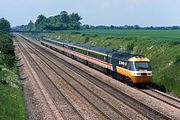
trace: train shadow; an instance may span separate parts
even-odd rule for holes
[[[134,87],[138,89],[153,89],[166,93],[167,91],[167,90],[164,85],[159,85],[155,83],[151,82],[152,83],[144,84],[137,84],[132,87]]]
[[[164,85],[160,85],[152,82],[144,84],[135,84],[131,82],[127,81],[129,80],[122,79],[121,77],[117,77],[119,78],[116,78],[116,80],[120,81],[120,82],[125,84],[131,87],[138,89],[153,89],[166,93],[167,91],[167,90]]]

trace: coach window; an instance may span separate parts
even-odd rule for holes
[[[97,58],[98,58],[97,54],[96,54],[92,52],[92,57]]]
[[[59,46],[63,46],[59,43],[58,44]]]
[[[87,55],[85,54],[87,54],[86,50],[83,50],[83,54]]]
[[[88,56],[91,56],[91,52],[88,51]]]
[[[107,56],[104,56],[104,61],[107,62]]]
[[[103,60],[103,56],[102,55],[98,55],[98,59]]]
[[[82,54],[84,54],[84,50],[82,48],[81,51],[82,49]]]
[[[86,54],[86,50],[83,50],[83,54],[87,55]]]
[[[82,53],[82,51],[83,50],[79,49],[79,53]]]
[[[111,63],[111,57],[107,57],[107,62],[110,63]]]
[[[81,52],[82,54],[82,50],[80,49],[78,49],[80,54]]]
[[[77,48],[73,48],[75,49],[73,50],[77,52]]]
[[[100,55],[100,60],[106,61],[105,60],[103,55]]]
[[[80,54],[81,52],[82,54],[82,50],[78,48]]]
[[[67,48],[71,50],[71,46],[67,46],[69,47]]]
[[[104,56],[102,55],[100,55],[100,60],[103,60],[104,62]]]
[[[78,52],[77,48],[74,48],[74,51]]]
[[[101,60],[101,55],[97,54],[96,54],[98,59]]]

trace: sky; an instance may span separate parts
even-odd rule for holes
[[[115,25],[119,26],[126,25],[130,25],[151,26],[171,26],[176,25],[180,26],[180,0],[1,0],[0,5],[0,18],[3,17],[10,21],[11,26],[16,26],[24,24],[28,24],[30,20],[35,21],[38,15],[42,14],[47,17],[60,14],[61,11],[67,11],[68,13],[77,12],[84,19],[81,20],[82,24],[98,25]]]

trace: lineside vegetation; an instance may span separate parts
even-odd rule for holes
[[[0,119],[3,120],[14,120],[14,119],[18,120],[22,120],[26,119],[25,109],[24,102],[22,95],[21,86],[19,80],[19,78],[16,66],[15,65],[15,59],[14,48],[11,35],[10,34],[10,24],[6,19],[2,18],[0,20],[0,107]]]

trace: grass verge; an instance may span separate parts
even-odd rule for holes
[[[19,80],[18,74],[16,69],[14,68],[8,69],[2,66],[0,66],[1,67],[0,76],[0,111],[0,119],[3,120],[24,120],[26,119],[26,115],[24,102],[22,90]]]

